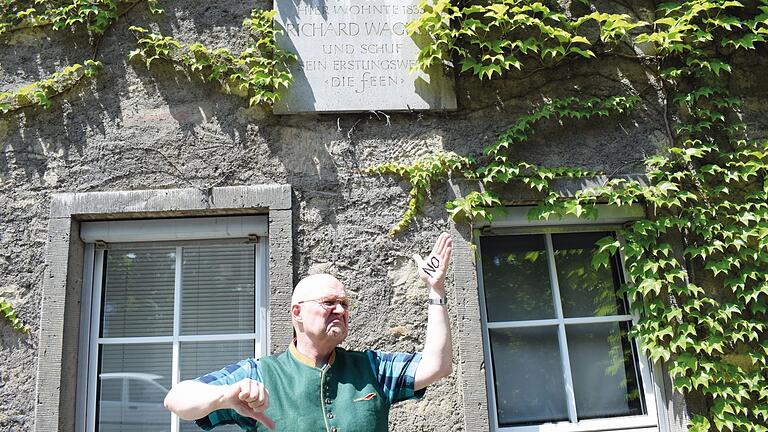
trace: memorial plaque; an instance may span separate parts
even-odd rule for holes
[[[417,44],[408,34],[406,25],[422,14],[417,0],[275,0],[276,24],[284,33],[277,37],[278,46],[295,54],[299,59],[290,66],[294,81],[288,88],[281,90],[281,98],[274,106],[274,113],[367,111],[376,110],[448,110],[457,109],[452,77],[448,77],[440,65],[427,73],[412,70],[419,51]]]

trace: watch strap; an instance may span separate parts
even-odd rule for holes
[[[434,298],[430,297],[429,299],[428,297],[427,304],[430,305],[446,305],[446,302],[444,298]]]

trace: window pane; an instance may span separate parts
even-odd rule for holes
[[[103,405],[107,401],[111,403],[116,402],[121,404],[124,398],[123,393],[123,379],[120,377],[113,378],[108,376],[101,380],[100,397]]]
[[[167,389],[152,380],[136,379],[128,379],[129,387],[128,399],[130,403],[155,403],[163,401],[167,393]]]
[[[243,341],[201,342],[182,342],[180,345],[180,380],[193,379],[213,371],[219,370],[226,366],[254,356],[255,350],[255,344],[254,340],[241,340]]]
[[[163,407],[163,399],[171,385],[171,364],[172,344],[132,344],[130,345],[101,345],[101,371],[99,375],[98,414],[98,430],[102,432],[158,432],[170,430],[171,414]]]
[[[553,234],[552,238],[564,317],[573,317],[621,315],[626,314],[623,299],[617,295],[617,290],[620,284],[616,262],[612,260],[609,268],[603,267],[595,269],[591,263],[596,241],[611,234],[607,232],[593,232],[589,233]]]
[[[244,359],[254,357],[255,340],[245,340],[243,341],[205,342],[185,342],[180,345],[181,356],[180,361],[180,370],[181,380],[192,379],[210,372],[215,371]],[[199,432],[200,430],[193,421],[185,421],[181,420],[180,427],[181,432]],[[218,426],[215,431],[230,432],[243,432],[238,426],[234,425]]]
[[[179,432],[200,432],[203,430],[197,426],[194,420],[187,421],[180,419],[180,425]],[[243,432],[243,429],[233,423],[228,425],[219,425],[215,427],[214,432]]]
[[[224,246],[184,247],[183,252],[182,313],[181,334],[185,335],[196,334],[255,333],[255,245],[229,245]]]
[[[580,420],[602,417],[608,417],[644,414],[641,387],[638,379],[635,352],[627,336],[628,322],[607,323],[571,325],[566,328],[577,409],[577,415]]]
[[[485,236],[481,238],[483,280],[488,320],[489,322],[519,320],[546,319],[555,317],[547,260],[545,237],[541,235],[525,235],[513,236]]]
[[[175,266],[175,248],[156,249],[112,250],[107,252],[106,265],[106,272],[102,313],[102,337],[171,336],[173,329],[173,313]]]
[[[499,425],[505,426],[548,422],[555,421],[567,421],[568,417],[562,366],[559,351],[557,327],[536,327],[496,330],[489,330],[493,362],[497,410]]]

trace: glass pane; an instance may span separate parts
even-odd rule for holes
[[[195,421],[191,420],[189,421],[181,420],[180,418],[180,425],[179,432],[200,432],[203,430],[196,425]],[[220,425],[215,427],[214,432],[243,432],[243,429],[238,426],[234,424],[228,425]]]
[[[228,365],[236,363],[243,359],[252,358],[255,352],[255,344],[254,340],[244,340],[240,341],[194,342],[182,342],[180,346],[180,370],[181,380],[193,379],[211,372],[219,370]]]
[[[182,315],[181,330],[182,335],[198,334],[247,333],[255,333],[255,245],[228,245],[224,246],[189,247],[183,249]]]
[[[483,280],[488,318],[488,322],[519,320],[546,319],[555,317],[547,260],[545,237],[541,235],[485,236],[481,238]]]
[[[206,342],[183,342],[180,346],[180,374],[182,380],[192,379],[210,372],[221,369],[226,366],[254,356],[254,340],[246,340],[242,341]],[[200,430],[193,421],[185,421],[181,420],[180,427],[181,432],[199,432]],[[217,426],[216,431],[237,432],[243,431],[235,425]]]
[[[112,250],[107,252],[106,269],[102,314],[102,337],[171,336],[173,329],[173,315],[175,268],[175,248],[156,249]]]
[[[628,323],[624,322],[571,325],[566,328],[577,409],[578,420],[594,418],[636,415],[644,414],[641,385],[637,375],[638,367],[635,352],[627,336]]]
[[[618,269],[615,260],[611,260],[610,268],[602,267],[596,270],[591,263],[596,241],[611,234],[607,232],[593,232],[589,233],[552,234],[552,238],[564,317],[606,316],[627,314],[623,299],[616,294],[620,284]]]
[[[507,329],[489,329],[493,362],[498,420],[500,426],[519,425],[568,420],[567,403],[565,397],[565,388],[556,326]]]
[[[130,345],[101,345],[101,371],[99,375],[99,387],[97,407],[98,417],[97,424],[99,432],[170,432],[171,414],[163,407],[163,400],[171,384],[171,366],[172,344],[132,344]]]

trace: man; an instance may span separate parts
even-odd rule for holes
[[[438,239],[427,261],[414,254],[420,276],[428,288],[428,321],[424,350],[420,353],[392,353],[370,350],[362,352],[348,351],[337,346],[348,336],[349,313],[349,299],[341,282],[327,274],[313,275],[302,279],[294,290],[290,311],[296,339],[285,353],[256,360],[248,359],[194,380],[179,383],[166,395],[165,406],[184,420],[196,420],[198,425],[207,430],[222,424],[236,424],[245,430],[310,431],[346,432],[359,431],[387,431],[389,406],[402,400],[421,397],[427,386],[452,372],[450,330],[446,307],[444,282],[452,248],[452,239],[444,232]]]

